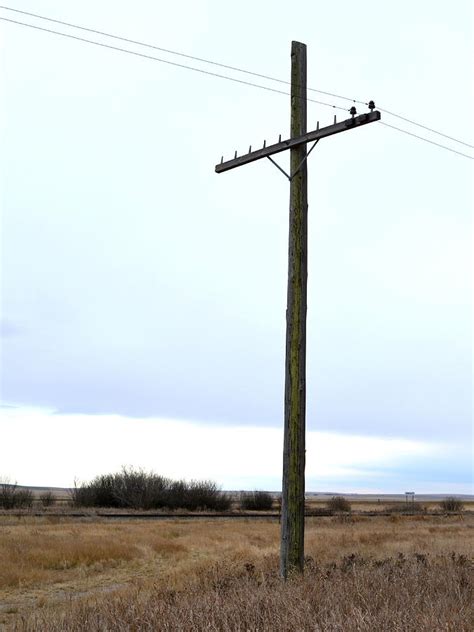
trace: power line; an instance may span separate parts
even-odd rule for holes
[[[5,6],[0,6],[0,9],[7,10],[55,23],[126,42],[178,56],[253,76],[286,85],[290,85],[290,82],[263,74],[191,55],[165,48],[101,31],[41,15]],[[470,144],[410,119],[404,116],[383,108],[377,107],[380,111],[399,119],[438,135],[468,147],[474,148],[474,146]],[[308,87],[309,91],[367,106],[367,102],[330,92]],[[310,101],[335,108],[344,109],[334,105],[308,99]],[[215,75],[226,79],[238,81],[221,75]],[[260,86],[256,86],[265,89],[270,89]],[[289,94],[286,91],[281,94]],[[192,70],[200,71],[197,68]]]
[[[441,144],[435,142],[425,138],[412,133],[408,131],[386,123],[380,120],[380,124],[411,136],[424,141],[431,144],[447,150],[469,159],[473,160],[474,158],[468,155]]]
[[[223,68],[250,75],[260,78],[280,83],[286,85],[290,85],[290,82],[263,74],[251,71],[230,65],[168,49],[136,40],[131,39],[94,29],[63,21],[37,14],[4,6],[0,6],[0,8],[22,14],[81,30],[141,46],[178,56]],[[328,96],[345,100],[363,105],[368,103],[333,93],[312,88],[307,88],[308,90]]]
[[[91,40],[77,36],[38,26],[10,19],[0,16],[0,20],[19,25],[25,26],[37,30],[61,36],[78,41],[129,54],[143,58],[194,71],[206,75],[231,81],[243,85],[253,87],[275,93],[289,96],[290,93],[263,85],[208,71],[188,65],[167,60],[135,51]],[[397,127],[381,122],[384,125],[428,143],[434,145],[472,160],[473,158],[468,155]],[[347,111],[346,109],[336,105],[308,98],[308,101],[343,111]],[[398,115],[391,114],[400,118],[405,118]],[[429,130],[430,128],[422,126]],[[404,119],[411,123],[408,119]]]
[[[403,116],[389,111],[385,109],[378,107],[379,111],[383,112],[392,116],[400,119],[431,132],[471,148],[474,148],[474,146],[445,134],[437,131],[433,129],[422,124],[418,123]]]
[[[45,32],[62,36],[67,38],[126,53],[143,58],[194,71],[206,75],[231,81],[237,83],[288,96],[291,94],[285,91],[228,76],[179,63],[123,48],[95,41],[89,39],[26,23],[6,18],[0,16],[0,20],[24,26]],[[308,101],[336,109],[346,112],[348,109],[332,104],[313,99],[306,99]]]

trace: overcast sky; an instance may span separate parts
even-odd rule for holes
[[[279,489],[281,474],[289,183],[269,161],[260,161],[218,176],[213,169],[223,153],[226,158],[289,135],[289,97],[159,62],[1,21],[2,63],[1,141],[2,203],[1,303],[2,329],[0,474],[25,484],[65,485],[129,463],[174,476],[212,478],[226,487]],[[311,490],[472,492],[472,184],[472,160],[376,123],[321,141],[309,158],[309,248],[307,390],[307,487]],[[289,81],[291,40],[300,40],[308,45],[308,86],[368,102],[472,145],[472,2],[427,1],[318,3],[311,1],[117,1],[13,0],[8,6]],[[0,9],[1,16],[280,90],[289,86]],[[381,120],[471,156],[474,150],[382,112]],[[308,102],[308,129],[348,117],[347,112]],[[351,102],[309,91],[309,98],[349,109]],[[290,156],[279,154],[283,168]]]

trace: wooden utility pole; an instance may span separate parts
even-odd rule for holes
[[[220,173],[266,157],[290,180],[289,256],[286,323],[285,395],[281,532],[280,567],[281,576],[285,579],[293,572],[302,572],[304,564],[305,435],[306,380],[306,322],[307,300],[307,221],[308,207],[307,184],[307,158],[320,139],[380,120],[380,112],[376,111],[372,100],[369,104],[370,113],[356,116],[355,106],[350,109],[351,118],[337,124],[335,116],[333,125],[314,130],[308,133],[306,129],[307,107],[306,86],[306,44],[292,41],[291,56],[291,131],[289,139],[267,146],[265,140],[262,148],[239,157],[236,151],[233,159],[216,165],[215,172]],[[290,176],[285,172],[271,156],[290,149]],[[310,151],[306,150],[307,143],[314,141]]]
[[[303,572],[304,561],[305,443],[306,363],[307,264],[307,213],[308,209],[306,145],[302,144],[290,148],[290,194],[288,272],[286,330],[283,474],[282,492],[280,570],[281,574],[286,580],[289,570],[294,569]],[[291,108],[290,137],[295,138],[306,134],[307,116],[306,87],[307,76],[306,61],[306,45],[292,41],[291,58]]]

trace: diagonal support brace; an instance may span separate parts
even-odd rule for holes
[[[285,176],[291,183],[291,178],[287,173],[276,161],[271,158],[271,156],[267,156],[267,157]]]
[[[290,176],[287,173],[276,161],[271,158],[271,156],[265,156],[284,174],[287,179],[291,182],[294,177],[298,174],[301,168],[309,156],[320,139],[317,139],[312,146],[298,166],[295,172]]]
[[[307,160],[310,154],[313,150],[320,139],[318,137],[314,143],[309,151],[310,152],[307,152],[305,156],[298,166],[296,170],[292,175],[290,179],[290,181],[297,175],[303,165]]]

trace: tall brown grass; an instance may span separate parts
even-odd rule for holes
[[[276,560],[272,557],[257,565],[248,563],[242,567],[215,565],[201,575],[199,584],[193,582],[183,591],[159,588],[143,591],[135,587],[106,600],[102,599],[73,605],[61,613],[40,613],[18,622],[13,629],[26,632],[42,630],[54,632],[66,630],[90,632],[144,630],[192,632],[208,630],[224,632],[241,630],[252,631],[351,631],[371,630],[396,632],[401,631],[445,630],[455,632],[472,631],[472,602],[474,598],[471,571],[465,558],[444,556],[430,560],[420,554],[412,558],[398,557],[377,561],[356,556],[342,559],[330,565],[310,564],[303,578],[295,578],[283,584],[274,569]]]
[[[0,602],[6,604],[3,614],[4,628],[22,631],[180,630],[296,630],[354,631],[359,630],[434,630],[462,631],[473,630],[473,574],[472,557],[474,534],[470,517],[396,517],[365,519],[355,517],[310,519],[307,525],[305,575],[282,584],[278,576],[278,523],[265,521],[133,522],[108,523],[59,521],[55,524],[33,519],[3,526],[0,542]]]

